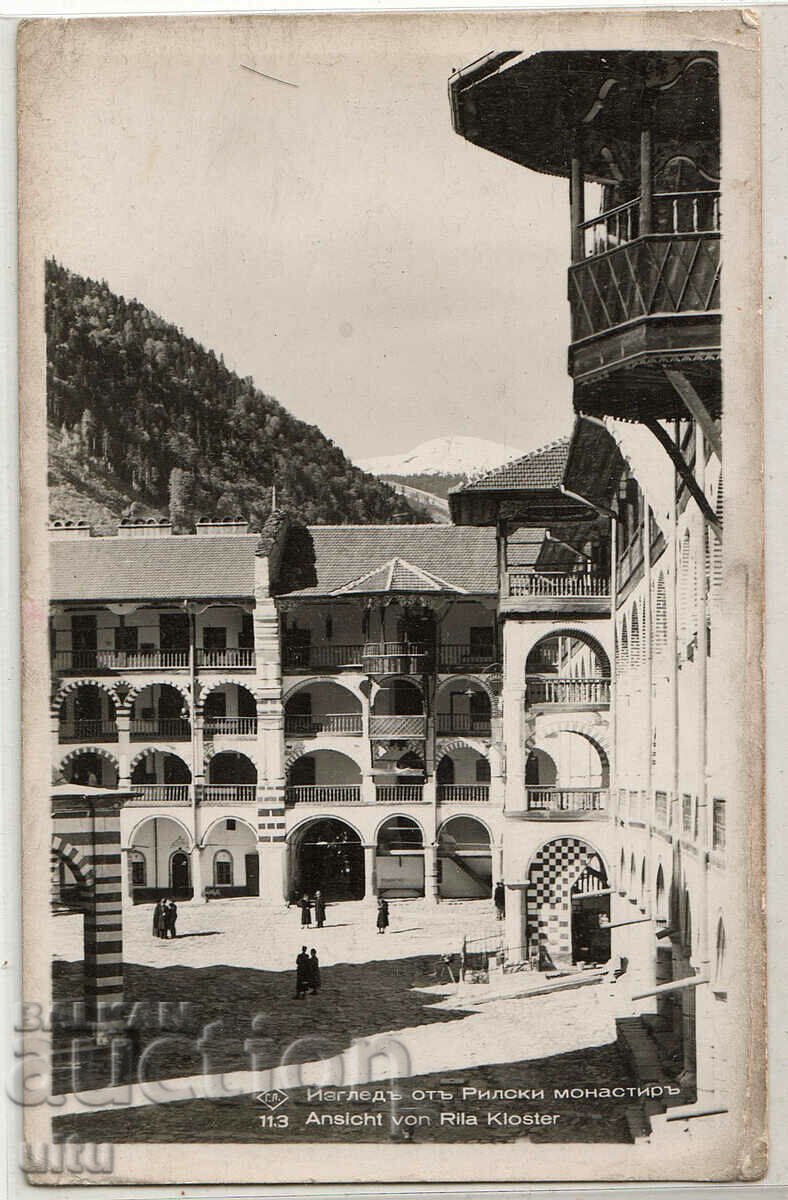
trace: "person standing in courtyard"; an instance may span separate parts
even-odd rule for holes
[[[321,982],[319,960],[315,948],[312,948],[310,953],[309,962],[309,978],[312,994],[317,994],[321,986]]]
[[[389,924],[389,907],[387,902],[384,898],[380,898],[378,902],[377,919],[377,931],[379,935],[384,933]]]
[[[154,907],[152,921],[152,935],[155,937],[162,937],[163,911],[163,901],[159,899]]]
[[[301,914],[301,925],[305,927],[311,926],[311,904],[308,895],[304,894],[300,902]]]
[[[314,913],[317,928],[323,928],[326,914],[326,907],[320,890],[315,891],[314,908]]]
[[[310,984],[310,958],[307,952],[307,947],[303,945],[296,959],[296,990],[295,994],[296,998],[302,998]]]
[[[176,924],[178,912],[177,907],[173,899],[170,899],[166,904],[164,919],[165,931],[164,936],[167,938],[176,938]]]
[[[504,919],[505,911],[505,889],[502,881],[498,881],[494,890],[494,902],[496,910],[497,919],[500,921]]]

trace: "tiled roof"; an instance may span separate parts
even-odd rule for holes
[[[497,563],[495,531],[446,525],[390,526],[317,526],[294,529],[288,537],[277,589],[278,594],[328,595],[369,575],[378,575],[377,586],[353,588],[360,592],[386,589],[431,591],[456,589],[472,593],[497,593]],[[87,537],[50,543],[51,595],[55,601],[116,601],[252,597],[254,593],[254,563],[259,534],[222,536],[168,536],[159,538]]]
[[[440,592],[462,590],[418,567],[398,557],[394,557],[390,561],[335,590],[332,594],[338,595],[349,594],[366,594],[386,592],[423,592],[427,591]]]
[[[50,546],[51,592],[52,600],[124,600],[234,597],[252,597],[254,589],[254,554],[260,535],[203,536],[168,536],[159,538],[97,537],[52,542]]]
[[[562,482],[569,451],[570,437],[566,436],[499,467],[453,490],[454,493],[481,491],[526,490],[544,490],[558,487]]]
[[[404,590],[432,591],[445,584],[447,590],[459,589],[471,593],[495,594],[497,590],[497,559],[495,529],[476,528],[436,525],[348,526],[312,526],[289,540],[284,554],[277,594],[304,595],[329,595],[351,585],[354,591],[378,591],[392,586],[388,576]],[[426,573],[430,578],[419,587],[416,571]],[[391,571],[393,558],[403,561]],[[370,588],[361,585],[364,579],[374,585]]]

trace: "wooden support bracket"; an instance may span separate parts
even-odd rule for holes
[[[679,474],[685,483],[709,524],[718,542],[722,542],[722,530],[720,522],[680,451],[670,435],[656,419],[651,418],[642,422],[650,430],[666,450]]]
[[[665,374],[692,417],[696,420],[702,432],[720,461],[722,457],[722,443],[720,433],[706,407],[695,389],[683,373],[674,369],[664,368]]]

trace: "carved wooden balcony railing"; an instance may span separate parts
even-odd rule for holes
[[[324,714],[320,716],[305,714],[285,715],[285,734],[303,737],[312,737],[324,734],[346,736],[361,736],[363,727],[361,713],[344,713],[340,714]]]
[[[426,717],[422,715],[371,715],[370,720],[370,737],[374,739],[404,739],[413,738],[422,739],[426,737]]]
[[[222,736],[251,737],[257,735],[257,716],[206,716],[203,725],[204,734],[207,738]]]
[[[207,783],[198,787],[198,802],[208,804],[235,803],[251,803],[256,800],[257,788],[255,783],[246,783],[242,784],[234,783],[215,784]]]
[[[481,737],[491,737],[491,716],[466,713],[437,713],[436,718],[436,729],[439,735],[466,734]]]
[[[171,718],[160,717],[145,719],[133,719],[130,723],[130,737],[131,741],[150,740],[187,741],[191,739],[191,726],[189,720],[182,718]]]
[[[376,787],[376,801],[380,803],[404,803],[423,802],[423,784],[397,784],[395,785],[380,785]]]
[[[533,786],[526,787],[527,812],[535,812],[560,813],[569,816],[574,813],[605,812],[608,806],[608,789],[575,787],[564,788]]]
[[[601,677],[580,679],[551,676],[528,675],[526,682],[526,699],[529,706],[601,707],[608,706],[610,701],[610,679]]]
[[[286,800],[287,804],[306,803],[361,803],[361,785],[300,785],[286,787]]]
[[[100,742],[114,742],[118,740],[118,730],[115,722],[101,719],[79,719],[71,721],[59,723],[58,740],[61,743]]]
[[[488,802],[490,789],[488,784],[438,784],[437,789],[437,799],[439,803],[460,802]]]
[[[349,644],[311,645],[286,640],[283,649],[283,664],[285,672],[301,673],[313,670],[326,671],[335,671],[354,668],[362,670],[363,644]]]

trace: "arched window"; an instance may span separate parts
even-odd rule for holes
[[[663,869],[661,863],[657,871],[655,891],[656,917],[657,921],[667,921],[667,897],[666,893]]]
[[[637,881],[635,857],[632,853],[630,860],[629,896],[631,902],[635,903],[637,899],[637,890],[636,892]]]
[[[646,880],[646,861],[643,857],[641,868],[640,887],[639,899],[641,909],[645,911],[646,905],[646,895],[647,891]]]
[[[626,669],[629,664],[628,635],[626,615],[625,614],[622,620],[620,639],[619,642],[619,668]]]
[[[232,856],[227,850],[218,850],[214,856],[213,869],[213,881],[216,886],[233,886],[233,861]]]
[[[625,852],[622,846],[620,855],[619,872],[619,891],[622,895],[626,892],[625,859]]]

